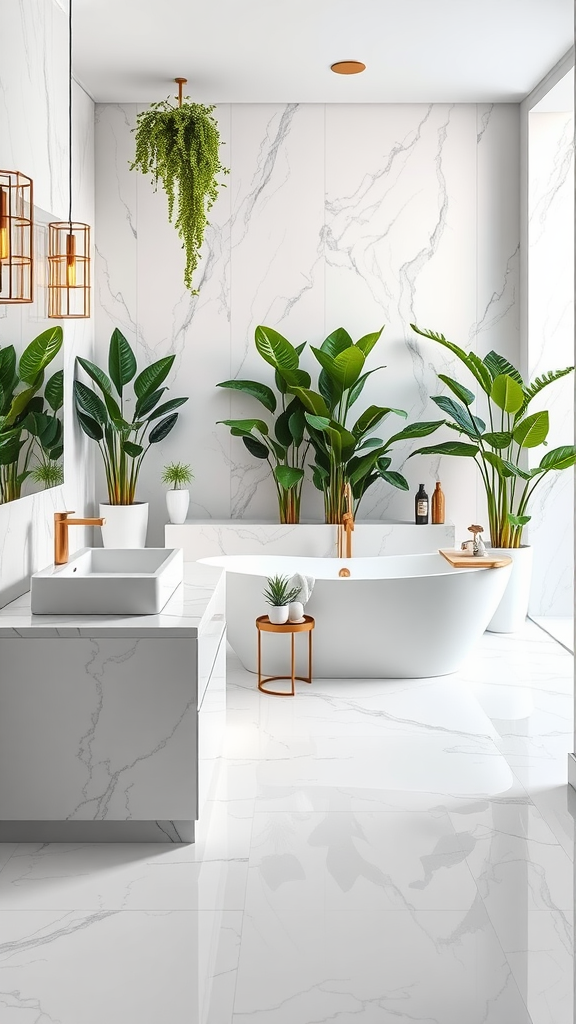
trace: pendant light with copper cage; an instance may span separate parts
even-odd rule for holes
[[[72,66],[72,8],[73,0],[69,0],[69,69],[68,122],[69,158],[69,197],[68,220],[64,222],[53,222],[48,225],[49,301],[48,317],[60,319],[90,318],[90,225],[72,220],[72,193],[73,189],[72,158],[73,135],[72,130],[72,93],[73,89]]]

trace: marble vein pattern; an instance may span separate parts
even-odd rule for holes
[[[2,1023],[153,1024],[166,1017],[204,1024],[316,1024],[320,1021],[454,1024],[573,1024],[573,807],[566,782],[566,755],[570,748],[572,656],[546,633],[529,621],[522,633],[508,637],[486,634],[464,670],[454,677],[420,680],[319,680],[286,702],[260,693],[229,650],[226,744],[217,779],[200,816],[195,844],[0,844],[0,1017]],[[105,992],[91,984],[94,973],[107,979]],[[520,735],[529,744],[520,752],[510,739]]]
[[[55,221],[66,218],[68,206],[67,81],[67,16],[61,5],[43,0],[29,0],[25,3],[6,4],[2,12],[2,32],[0,42],[0,137],[2,141],[2,167],[22,170],[34,180],[34,204],[50,214]],[[64,407],[65,453],[65,485],[0,506],[0,606],[26,591],[30,574],[51,562],[53,512],[67,508],[90,514],[93,499],[92,476],[92,453],[77,427],[71,401],[71,388],[66,387]],[[73,135],[73,205],[75,218],[94,225],[94,103],[76,82],[73,95],[74,126]],[[29,307],[10,307],[0,304],[0,344],[32,340],[45,326],[47,310],[39,308],[46,298],[41,276],[42,260],[37,261],[37,301]],[[93,356],[94,319],[86,321],[67,321],[64,330],[64,366],[66,382],[73,378],[75,355]],[[86,531],[77,529],[71,537],[72,548],[81,547]]]
[[[439,393],[435,371],[455,371],[452,358],[432,342],[422,342],[409,330],[411,321],[443,331],[456,341],[519,356],[517,273],[519,230],[516,195],[519,169],[519,108],[510,104],[229,104],[216,111],[231,173],[212,212],[200,272],[200,296],[187,297],[181,285],[182,255],[174,229],[166,223],[165,196],[129,170],[137,105],[104,104],[96,111],[98,236],[97,240],[98,344],[102,358],[110,331],[117,322],[136,342],[139,356],[177,354],[173,381],[191,399],[168,445],[158,444],[142,470],[142,497],[151,501],[150,540],[159,543],[166,514],[156,483],[165,453],[191,461],[195,472],[190,515],[197,519],[275,519],[276,502],[267,464],[256,460],[216,420],[255,415],[255,404],[241,395],[216,391],[216,383],[234,376],[260,380],[265,369],[253,346],[255,326],[269,323],[295,342],[317,343],[341,324],[355,337],[386,324],[379,358],[385,368],[370,378],[363,397],[370,403],[404,408],[412,419],[439,418],[427,395]],[[448,514],[459,535],[484,508],[473,467],[448,459],[406,460],[414,446],[405,443],[396,454],[413,489],[423,479],[431,489],[440,475],[448,501]],[[362,516],[369,519],[410,520],[413,514],[410,496],[376,484],[363,503]],[[302,514],[309,519],[322,518],[320,496],[311,485],[305,491]],[[315,366],[311,353],[303,353],[303,366]],[[383,425],[389,436],[397,424]],[[162,309],[154,297],[162,291]]]
[[[209,521],[187,522],[180,526],[169,524],[165,527],[165,546],[182,548],[185,561],[221,555],[259,554],[323,557],[335,557],[337,553],[337,527],[321,523],[292,525],[273,523],[262,523],[239,520],[227,522]],[[455,528],[451,523],[423,526],[410,523],[355,522],[353,551],[356,556],[368,556],[427,553],[442,547],[453,547],[455,543]]]
[[[184,581],[162,614],[150,617],[83,617],[69,624],[63,636],[57,620],[43,625],[42,617],[33,616],[24,597],[3,611],[6,627],[0,638],[0,814],[3,821],[63,823],[100,822],[166,823],[170,838],[180,822],[197,820],[199,792],[203,803],[211,797],[212,779],[219,762],[225,702],[225,593],[223,572],[212,567],[187,564]],[[200,752],[200,779],[196,768]],[[199,753],[198,732],[203,734]]]

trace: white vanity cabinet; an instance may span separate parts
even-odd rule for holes
[[[0,611],[0,841],[194,841],[194,826],[213,787],[220,756],[225,720],[225,575],[220,569],[191,563],[186,566],[184,582],[160,614],[152,616],[31,616],[28,594]]]

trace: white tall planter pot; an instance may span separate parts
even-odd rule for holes
[[[515,549],[501,548],[488,548],[488,554],[507,556],[511,558],[513,563],[510,578],[503,596],[487,628],[491,632],[508,633],[515,632],[521,629],[527,616],[532,572],[533,549],[529,546],[523,546]]]
[[[149,506],[147,502],[128,505],[112,505],[108,503],[99,503],[99,515],[106,519],[106,523],[101,527],[103,546],[107,548],[142,548],[146,546],[146,538]]]
[[[166,494],[166,501],[170,522],[179,525],[185,522],[190,500],[190,492],[186,489],[169,489]]]

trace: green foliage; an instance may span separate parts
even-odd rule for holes
[[[151,175],[155,190],[160,180],[168,199],[168,214],[170,222],[174,222],[185,251],[186,260],[184,278],[185,286],[192,290],[192,278],[197,266],[207,221],[207,214],[217,197],[222,183],[217,180],[217,174],[228,173],[219,160],[220,137],[217,123],[213,115],[214,107],[190,102],[177,106],[166,100],[155,104],[137,116],[135,160],[130,167]]]
[[[576,449],[573,445],[563,446],[545,454],[536,468],[525,469],[525,451],[546,444],[549,428],[549,414],[546,410],[527,415],[531,400],[551,383],[573,371],[574,367],[548,372],[530,384],[525,383],[519,371],[504,357],[491,350],[483,360],[448,341],[443,335],[411,326],[416,333],[445,347],[458,358],[481,386],[488,404],[489,428],[468,410],[475,397],[462,384],[443,374],[437,375],[460,400],[461,404],[446,396],[437,396],[432,400],[448,414],[447,426],[468,438],[468,442],[447,442],[419,449],[411,454],[435,454],[474,458],[481,475],[486,494],[492,544],[496,547],[520,547],[523,528],[530,520],[527,510],[531,495],[547,473],[568,468],[576,464]]]
[[[42,483],[45,489],[46,489],[64,484],[64,477],[63,468],[60,463],[49,462],[37,465],[31,474],[31,478],[37,482]]]
[[[350,482],[356,508],[371,485],[379,478],[399,489],[408,490],[408,483],[399,472],[390,470],[391,459],[387,456],[395,442],[434,432],[443,421],[413,424],[386,441],[370,436],[391,413],[406,418],[406,411],[389,406],[371,405],[351,423],[351,408],[359,397],[368,378],[375,370],[365,370],[366,359],[380,339],[383,329],[365,336],[355,344],[345,328],[339,328],[328,336],[319,348],[312,347],[312,351],[320,366],[317,391],[288,383],[289,390],[299,398],[304,408],[308,433],[314,453],[313,480],[316,487],[323,492],[326,523],[341,523],[345,509],[344,486]],[[284,370],[278,365],[277,369],[281,376]]]
[[[78,421],[84,433],[98,444],[105,468],[109,503],[115,505],[133,504],[140,470],[144,458],[151,446],[163,440],[175,427],[179,414],[174,411],[186,402],[187,398],[173,399],[159,405],[162,396],[167,389],[158,387],[170,373],[175,355],[164,357],[147,367],[137,376],[137,361],[131,346],[119,330],[115,329],[111,337],[108,359],[109,376],[95,364],[78,356],[77,363],[100,390],[100,395],[80,379],[74,380],[74,399]],[[132,380],[136,400],[132,420],[125,419],[125,388]],[[175,463],[178,468],[189,472],[189,468]]]
[[[184,485],[190,483],[193,477],[190,465],[181,463],[169,463],[164,468],[162,476],[162,482],[166,484],[171,485],[172,489],[179,489]]]
[[[63,425],[58,413],[63,403],[63,372],[58,371],[44,384],[45,370],[60,351],[63,343],[63,331],[58,325],[43,332],[29,343],[18,361],[13,345],[0,348],[0,504],[19,499],[25,481],[30,477],[50,488],[62,482],[63,472],[59,462],[63,452]]]
[[[255,346],[264,361],[275,369],[274,379],[277,393],[269,385],[250,380],[230,380],[222,382],[216,386],[244,394],[260,403],[274,418],[271,425],[259,418],[222,420],[218,422],[229,427],[232,436],[241,437],[245,446],[253,457],[268,461],[271,466],[278,499],[280,522],[285,523],[299,522],[302,485],[304,478],[304,468],[309,446],[305,433],[304,407],[299,399],[289,394],[287,381],[310,384],[310,376],[299,367],[300,358],[305,346],[294,347],[288,340],[271,328],[260,326],[255,330]]]
[[[300,593],[300,587],[290,588],[289,584],[291,580],[286,576],[275,575],[266,579],[267,586],[263,593],[264,598],[269,605],[280,607],[285,606],[296,599]]]
[[[384,366],[365,370],[366,360],[380,339],[383,329],[367,334],[355,343],[344,328],[336,328],[319,347],[310,348],[320,367],[316,391],[312,386],[310,374],[299,365],[305,344],[295,347],[272,327],[258,326],[255,333],[255,347],[266,363],[273,368],[277,395],[269,385],[249,380],[227,380],[217,386],[241,392],[256,400],[276,417],[272,427],[260,419],[222,420],[234,436],[242,437],[244,445],[255,458],[270,461],[278,494],[281,522],[297,522],[307,454],[310,446],[314,454],[312,469],[313,484],[324,494],[325,518],[328,523],[340,523],[344,512],[344,484],[351,483],[356,508],[369,487],[379,478],[403,491],[409,488],[406,480],[399,472],[391,469],[388,454],[394,444],[434,432],[444,420],[409,425],[386,441],[371,435],[391,413],[406,418],[404,410],[372,404],[360,414],[350,413],[369,377]]]

